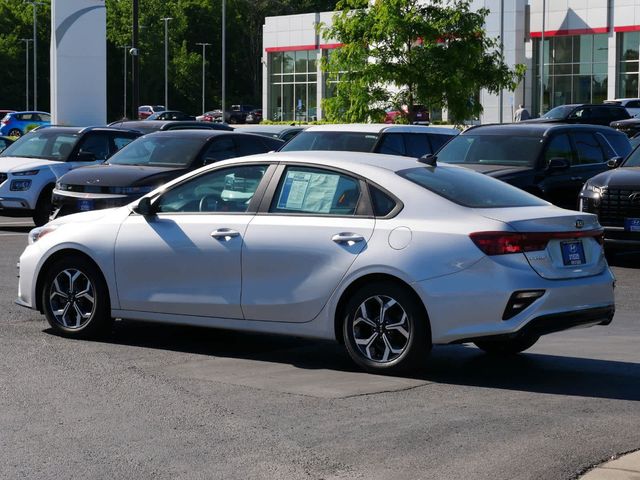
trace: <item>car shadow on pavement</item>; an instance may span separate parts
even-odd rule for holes
[[[533,353],[525,353],[507,358],[489,355],[470,345],[436,346],[422,368],[403,377],[427,382],[552,394],[640,401],[640,364],[627,362]],[[247,333],[224,330],[156,324],[132,321],[117,321],[111,336],[101,341],[108,343],[194,354],[217,358],[237,359],[288,365],[305,370],[332,370],[338,372],[360,372],[359,368],[351,361],[343,346],[333,342],[313,340],[275,335]]]

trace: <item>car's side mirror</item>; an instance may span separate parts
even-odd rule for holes
[[[426,164],[432,166],[436,166],[437,162],[437,156],[433,154],[429,153],[422,156],[418,158],[418,162]]]
[[[156,210],[149,197],[142,197],[139,201],[136,207],[133,208],[134,212],[146,217],[155,215]]]
[[[568,161],[564,158],[559,157],[551,158],[548,164],[547,169],[548,172],[558,172],[563,171],[569,169],[570,165]]]
[[[613,157],[607,161],[607,167],[610,169],[614,169],[620,166],[623,160],[623,157],[619,156],[615,156]]]
[[[79,151],[76,157],[76,161],[85,162],[93,162],[97,160],[96,154],[92,152],[86,151],[81,151],[83,150]]]

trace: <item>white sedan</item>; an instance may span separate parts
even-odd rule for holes
[[[95,336],[108,330],[114,317],[331,339],[343,342],[354,361],[367,370],[381,372],[401,370],[422,362],[433,344],[472,342],[489,353],[518,353],[532,346],[540,335],[575,327],[610,323],[614,313],[614,279],[602,252],[602,230],[594,215],[563,210],[500,181],[466,169],[448,165],[430,166],[408,158],[366,153],[324,152],[294,152],[252,156],[209,165],[175,180],[127,207],[69,215],[30,232],[28,246],[21,257],[18,304],[42,311],[55,331],[71,337]]]

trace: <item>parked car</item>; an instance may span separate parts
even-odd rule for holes
[[[634,116],[640,113],[640,98],[623,98],[621,99],[607,100],[602,103],[606,104],[617,105],[624,107],[626,109],[630,116]]]
[[[243,128],[239,131],[250,133],[252,133],[282,140],[286,142],[309,127],[305,126],[297,126],[275,125],[261,125],[257,126]]]
[[[412,123],[414,124],[429,125],[430,121],[430,117],[429,110],[423,105],[413,105],[412,110],[414,117]],[[393,124],[397,122],[400,117],[409,117],[409,110],[407,105],[403,105],[400,110],[389,109],[386,113],[384,123],[389,124]]]
[[[200,115],[195,117],[196,120],[199,121],[213,122],[217,111],[208,111]]]
[[[146,120],[142,121],[117,121],[109,124],[110,127],[136,130],[146,134],[151,132],[162,131],[192,129],[221,130],[228,131],[233,131],[233,128],[223,123],[216,123],[193,121],[178,121],[156,120]]]
[[[7,147],[13,143],[14,143],[14,139],[12,137],[4,136],[0,136],[0,152],[4,151]]]
[[[151,115],[158,112],[164,111],[165,107],[161,105],[144,105],[138,107],[138,119],[141,120],[145,119]]]
[[[418,158],[426,154],[435,152],[460,132],[456,129],[410,125],[365,124],[332,124],[312,126],[300,133],[283,146],[281,151],[327,150],[340,151],[355,151],[380,153]]]
[[[408,158],[358,153],[318,151],[262,155],[217,163],[182,176],[129,206],[64,217],[29,233],[29,244],[20,258],[18,304],[42,312],[56,333],[77,339],[108,333],[113,317],[330,339],[343,342],[352,360],[365,369],[382,374],[422,365],[432,345],[473,342],[484,351],[506,355],[521,352],[535,344],[540,335],[576,327],[610,323],[614,313],[614,276],[608,267],[601,246],[602,231],[594,215],[563,210],[500,181],[463,168],[445,165],[427,166]]]
[[[262,109],[256,109],[251,111],[247,114],[247,115],[245,119],[245,123],[253,124],[257,124],[261,122],[263,118],[263,116]]]
[[[580,211],[593,213],[598,216],[599,223],[604,227],[605,235],[605,245],[617,248],[624,247],[640,248],[640,148],[635,148],[631,154],[622,162],[613,161],[609,163],[610,169],[588,180],[580,193]]]
[[[264,153],[278,149],[282,141],[256,135],[214,130],[178,130],[152,133],[138,139],[100,165],[73,170],[59,179],[53,192],[54,217],[61,216],[77,212],[125,205],[174,178],[204,165],[235,157]]]
[[[230,110],[224,112],[224,118],[221,110],[214,110],[214,121],[223,121],[227,123],[234,124],[242,124],[246,123],[246,118],[248,114],[257,109],[253,106],[249,105],[231,105]]]
[[[608,160],[626,156],[632,150],[626,136],[610,128],[591,125],[521,124],[479,126],[470,128],[444,146],[436,155],[437,163],[457,164],[502,180],[559,206],[570,209],[577,209],[578,195],[585,181],[606,170]]]
[[[82,128],[74,127],[47,127],[29,133],[0,153],[0,216],[32,217],[35,224],[40,225],[47,223],[52,212],[51,194],[56,180],[69,171],[79,167],[103,162],[119,149],[141,135],[140,132],[123,130],[104,127],[97,128],[93,127]]]
[[[639,133],[640,133],[640,113],[638,115],[628,119],[611,122],[610,126],[615,129],[625,134],[630,137],[633,137]]]
[[[0,121],[0,135],[4,135],[12,137],[19,137],[27,133],[29,127],[33,127],[33,128],[44,125],[49,125],[51,122],[51,117],[49,113],[37,111],[23,111],[19,112],[11,112],[6,114]]]
[[[560,123],[583,124],[598,125],[609,126],[612,122],[630,118],[629,114],[625,108],[617,105],[607,104],[594,105],[590,104],[571,104],[556,107],[547,112],[539,118],[527,120],[519,123]]]
[[[146,118],[147,121],[154,120],[168,120],[191,121],[195,121],[196,119],[195,117],[184,113],[184,112],[172,110],[164,110],[166,111],[157,112],[151,115]]]

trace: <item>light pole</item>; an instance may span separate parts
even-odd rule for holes
[[[225,121],[225,112],[226,90],[226,0],[222,0],[222,37],[221,41],[222,47],[222,73],[221,88],[222,86],[221,98],[222,120]]]
[[[206,56],[205,58],[206,51],[206,47],[211,45],[211,43],[196,43],[196,45],[202,46],[202,112],[204,115],[205,109],[205,74]]]
[[[139,22],[139,16],[138,18],[139,9],[138,0],[132,0],[132,47],[130,51],[132,58],[132,119],[138,119],[139,94],[140,92],[139,88],[140,84],[139,73],[139,55],[138,44]]]
[[[44,5],[44,3],[31,0],[26,1],[33,6],[33,72],[33,110],[38,110],[37,101],[37,36],[37,5]]]
[[[25,77],[25,110],[29,110],[29,43],[33,41],[33,39],[24,38],[20,40],[25,43],[26,58],[25,63],[26,70]]]
[[[164,68],[165,72],[164,93],[164,105],[165,109],[169,110],[168,99],[168,22],[174,18],[169,17],[165,17],[160,20],[164,21]]]
[[[545,22],[546,4],[546,0],[543,0],[542,5],[542,29],[541,33],[540,54],[540,86],[539,103],[540,101],[539,110],[539,116],[542,116],[544,112],[543,110],[544,92],[544,52],[545,30]]]
[[[132,46],[125,45],[118,48],[123,48],[124,52],[123,62],[124,68],[124,72],[123,79],[124,77],[123,86],[123,118],[127,118],[127,56],[128,50]]]

